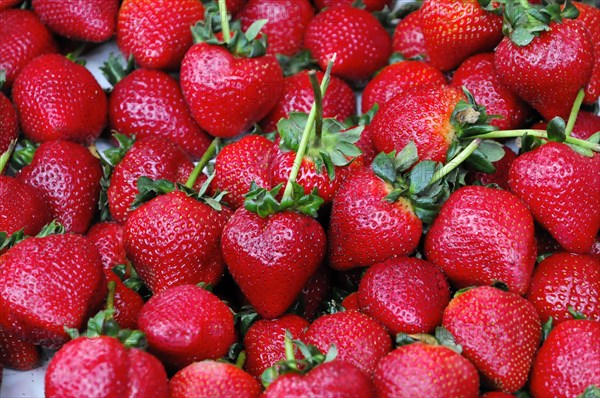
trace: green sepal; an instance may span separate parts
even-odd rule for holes
[[[37,238],[47,237],[47,236],[59,234],[64,234],[65,230],[64,226],[57,221],[53,220],[42,228],[36,235]]]
[[[143,204],[153,199],[158,196],[175,191],[175,184],[172,182],[164,179],[154,180],[142,175],[137,182],[137,187],[139,192],[136,196],[130,207],[131,210],[136,209]]]
[[[113,136],[118,143],[117,147],[110,148],[104,151],[100,156],[100,160],[103,174],[100,181],[101,189],[98,202],[98,206],[100,213],[100,220],[105,221],[110,219],[110,214],[107,193],[110,185],[110,181],[114,168],[119,163],[135,142],[135,138],[114,132]]]
[[[142,297],[145,302],[148,299],[152,296],[152,293],[139,276],[134,267],[129,264],[118,264],[112,268],[112,272],[116,274],[126,287],[135,291]]]
[[[379,109],[379,104],[374,104],[371,109],[359,116],[353,115],[344,120],[344,124],[348,127],[361,126],[368,126],[372,121]]]
[[[467,138],[477,135],[489,133],[498,130],[497,127],[490,125],[491,120],[502,117],[497,115],[488,115],[485,107],[477,103],[472,95],[464,85],[462,89],[468,101],[460,100],[452,112],[450,121],[456,131],[456,135],[460,138]]]
[[[421,341],[405,333],[400,332],[396,335],[395,339],[395,343],[397,347],[401,347],[407,345],[409,345],[419,341]]]
[[[525,134],[520,138],[520,142],[519,155],[533,150],[537,148],[543,144],[543,140],[541,138],[532,136],[533,135]]]
[[[13,171],[17,171],[28,165],[32,162],[35,152],[39,146],[39,144],[34,143],[29,140],[25,139],[20,142],[22,148],[14,150],[11,157],[10,162],[10,166]]]
[[[302,186],[295,182],[292,182],[292,193],[289,199],[280,201],[276,198],[283,187],[283,184],[279,184],[270,190],[258,186],[252,181],[250,190],[245,196],[244,206],[246,210],[253,212],[264,218],[276,213],[287,211],[296,211],[314,218],[318,217],[318,211],[324,200],[319,196],[316,187],[311,194],[306,195]]]
[[[542,325],[542,329],[541,344],[545,341],[552,330],[554,326],[553,322],[553,318],[550,316],[546,322]]]
[[[129,56],[124,65],[123,66],[122,60],[123,58],[114,54],[115,53],[110,53],[107,61],[99,68],[102,72],[106,79],[113,87],[120,81],[125,77],[131,73],[135,68],[135,64],[134,60],[133,55]]]
[[[25,239],[24,230],[22,229],[17,231],[10,235],[5,232],[0,232],[0,253],[1,253],[15,245]]]
[[[200,282],[195,285],[207,291],[212,292],[214,288],[214,285],[210,283],[206,282]]]
[[[230,363],[235,365],[239,368],[242,369],[245,362],[246,356],[244,349],[244,345],[240,342],[234,342],[230,347],[227,354],[224,358],[217,360],[223,362]]]
[[[531,398],[530,394],[525,390],[519,390],[514,393],[514,394],[516,398]]]
[[[4,69],[0,69],[0,89],[1,91],[6,81],[6,70]]]
[[[599,142],[600,144],[600,131],[598,131],[590,136],[586,141],[598,144]]]
[[[564,142],[566,138],[565,132],[566,126],[565,121],[561,118],[557,116],[548,122],[546,129],[547,135],[549,141],[558,142]]]
[[[568,311],[572,318],[576,320],[586,320],[587,318],[584,314],[575,310],[574,307],[570,306],[568,306]]]
[[[234,317],[234,321],[242,337],[245,336],[249,329],[254,323],[261,318],[253,307],[249,305],[244,305],[239,311],[235,313]]]
[[[591,158],[594,156],[595,152],[589,148],[585,148],[575,144],[567,144],[569,147],[577,153],[584,156]]]
[[[496,288],[505,292],[509,292],[510,290],[508,286],[505,282],[498,280],[494,280],[492,284],[490,285],[495,288]]]
[[[72,62],[85,67],[86,65],[86,60],[79,58],[80,52],[81,52],[79,49],[74,52],[68,53],[65,57]]]
[[[416,2],[405,2],[399,7],[395,7],[391,8],[386,4],[383,9],[376,11],[372,12],[372,14],[380,23],[389,34],[393,35],[394,32],[397,25],[400,20],[410,13],[417,10],[421,5]]]
[[[456,343],[454,336],[445,328],[440,326],[436,328],[435,333],[435,337],[439,344],[451,349],[460,355],[462,352],[462,346]]]
[[[319,65],[315,59],[312,56],[309,50],[302,50],[292,56],[288,56],[281,54],[276,54],[276,57],[285,77],[291,76],[296,74],[304,70],[319,70]]]
[[[402,332],[397,334],[395,338],[396,347],[400,347],[418,342],[431,345],[440,345],[448,348],[459,354],[462,354],[462,346],[456,343],[454,336],[445,328],[441,326],[437,327],[433,336],[429,334],[419,333],[410,335]]]
[[[595,385],[590,385],[585,389],[583,394],[579,395],[578,398],[600,398],[600,387]]]
[[[453,296],[453,298],[456,298],[469,291],[476,288],[476,286],[470,286],[468,287],[467,287],[457,290]]]

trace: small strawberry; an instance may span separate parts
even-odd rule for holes
[[[360,308],[358,296],[358,292],[354,292],[350,294],[341,302],[342,307],[343,307],[347,310],[355,310],[360,311]]]
[[[31,343],[18,339],[11,333],[5,331],[0,328],[0,363],[5,367],[21,371],[31,370],[39,367],[41,363],[40,354],[38,347]]]
[[[4,115],[0,121],[0,154],[6,152],[9,148],[12,142],[17,139],[19,131],[19,123],[16,110],[15,108],[8,98],[0,91],[0,114]],[[1,90],[4,83],[5,76],[3,76],[4,71],[0,71],[0,88]]]
[[[40,192],[31,186],[17,179],[0,175],[0,231],[10,235],[22,229],[25,235],[35,235],[47,224],[52,220],[48,207],[42,198]]]
[[[513,161],[518,157],[508,146],[503,145],[504,155],[501,159],[492,163],[496,171],[492,173],[487,173],[480,171],[471,170],[467,177],[466,177],[469,184],[471,184],[477,181],[482,185],[496,184],[501,188],[508,191],[509,187],[508,181],[509,177],[509,171]]]
[[[590,112],[581,111],[577,114],[577,118],[572,130],[571,135],[572,137],[579,138],[585,140],[589,139],[591,136],[600,131],[600,116]],[[536,129],[547,130],[547,125],[546,121],[541,123],[537,123],[530,128]]]
[[[392,48],[395,53],[400,53],[404,58],[408,59],[421,56],[426,63],[430,60],[426,52],[425,43],[421,26],[421,10],[417,10],[412,12],[402,19],[395,28],[392,40]]]
[[[593,46],[594,57],[595,59],[591,77],[589,82],[585,89],[585,97],[584,102],[588,104],[592,104],[597,101],[600,95],[600,10],[592,5],[578,2],[572,4],[578,9],[579,13],[578,20],[581,21],[587,30]]]

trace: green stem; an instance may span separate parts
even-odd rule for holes
[[[220,13],[223,38],[224,42],[227,43],[230,41],[231,37],[229,24],[226,5],[226,1],[224,0],[218,0],[218,5]]]
[[[508,130],[496,131],[489,133],[477,135],[472,137],[473,138],[489,139],[521,137],[526,134],[532,136],[547,139],[547,133],[545,130],[525,129],[519,129],[517,130]],[[592,142],[569,136],[566,136],[565,143],[576,145],[596,152],[600,152],[600,144],[596,144]]]
[[[285,330],[284,340],[285,350],[286,360],[291,362],[289,366],[294,369],[298,369],[297,368],[295,361],[295,357],[294,348],[292,340],[292,337],[289,331]]]
[[[14,140],[10,143],[8,148],[0,157],[0,174],[2,174],[6,166],[7,165],[12,154],[17,142],[16,138],[15,140]]]
[[[570,114],[565,130],[565,134],[568,138],[572,131],[574,126],[581,106],[584,98],[585,93],[583,88],[579,90],[576,98],[572,108]]]
[[[211,143],[201,158],[196,165],[185,184],[185,186],[192,189],[198,177],[204,168],[208,163],[213,156],[219,143],[219,138],[215,138]]]
[[[481,142],[481,139],[474,139],[468,146],[439,170],[435,172],[429,184],[433,184],[444,177],[453,170],[457,167],[477,149]]]
[[[113,281],[109,281],[108,284],[108,293],[106,301],[106,310],[114,310],[114,299],[115,295],[116,283]],[[107,315],[106,319],[108,320],[113,319],[113,315]]]
[[[245,363],[246,359],[246,353],[245,351],[241,351],[236,360],[235,365],[237,367],[241,369],[242,369]]]
[[[308,75],[313,89],[314,97],[314,101],[316,109],[315,126],[315,146],[317,146],[320,142],[322,134],[323,114],[322,97],[320,88],[316,74],[313,73]]]

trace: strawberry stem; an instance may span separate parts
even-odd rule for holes
[[[227,43],[230,41],[231,37],[229,24],[226,5],[226,1],[224,0],[218,0],[218,5],[221,19],[221,23],[223,38],[224,42]]]
[[[12,154],[17,142],[16,138],[15,140],[14,140],[10,143],[8,148],[0,157],[0,174],[2,174]]]
[[[482,134],[471,137],[471,138],[492,139],[496,139],[521,137],[525,135],[546,139],[549,139],[546,130],[524,129],[518,129],[516,130],[509,130],[495,131],[490,133]],[[576,145],[596,152],[600,152],[600,144],[596,144],[592,142],[569,136],[565,137],[565,143]]]
[[[108,284],[108,293],[106,301],[106,310],[114,310],[114,299],[115,295],[116,283],[113,281],[109,281]],[[106,320],[108,320],[113,319],[113,315],[110,313],[106,316]]]
[[[315,138],[314,145],[317,146],[319,145],[322,135],[323,114],[322,97],[320,87],[315,73],[310,73],[309,78],[313,89],[314,97],[314,103],[316,108],[315,127]]]
[[[582,103],[584,98],[584,89],[580,89],[578,93],[572,108],[570,114],[565,130],[565,135],[569,138],[573,129]]]
[[[295,360],[294,348],[292,340],[292,337],[289,331],[286,330],[284,336],[284,340],[285,350],[286,360],[290,362],[289,363],[290,368],[297,369],[297,368]]]
[[[238,356],[234,365],[242,370],[246,360],[246,353],[245,351],[241,351]]]
[[[435,172],[429,184],[432,184],[438,181],[444,177],[457,167],[474,152],[481,143],[481,139],[475,139],[455,157],[451,160],[439,170]]]
[[[185,184],[185,186],[192,189],[198,177],[204,168],[208,163],[213,156],[220,141],[219,138],[215,138],[208,147],[203,155],[194,168]]]

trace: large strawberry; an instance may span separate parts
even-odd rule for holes
[[[585,89],[585,96],[584,101],[589,104],[591,104],[597,101],[600,95],[600,10],[592,5],[578,2],[577,3],[573,3],[579,11],[578,20],[582,22],[588,32],[593,45],[594,58],[595,58],[591,79]]]
[[[48,54],[39,57],[30,62],[22,70],[14,84],[12,94],[24,135],[31,140],[41,142],[61,139],[74,141],[84,144],[91,144],[101,133],[107,123],[107,100],[104,92],[92,74],[84,67],[72,61],[61,55],[53,54]]]
[[[0,121],[0,154],[5,153],[9,148],[12,142],[17,138],[19,130],[19,123],[15,107],[13,105],[7,97],[0,91],[0,114],[4,115]],[[0,71],[0,89],[3,87],[5,75],[2,77],[3,71]]]
[[[394,31],[392,42],[392,48],[395,53],[399,53],[405,58],[422,57],[425,62],[429,61],[428,55],[426,54],[425,43],[421,26],[421,14],[420,10],[416,10],[408,15],[399,22]]]

